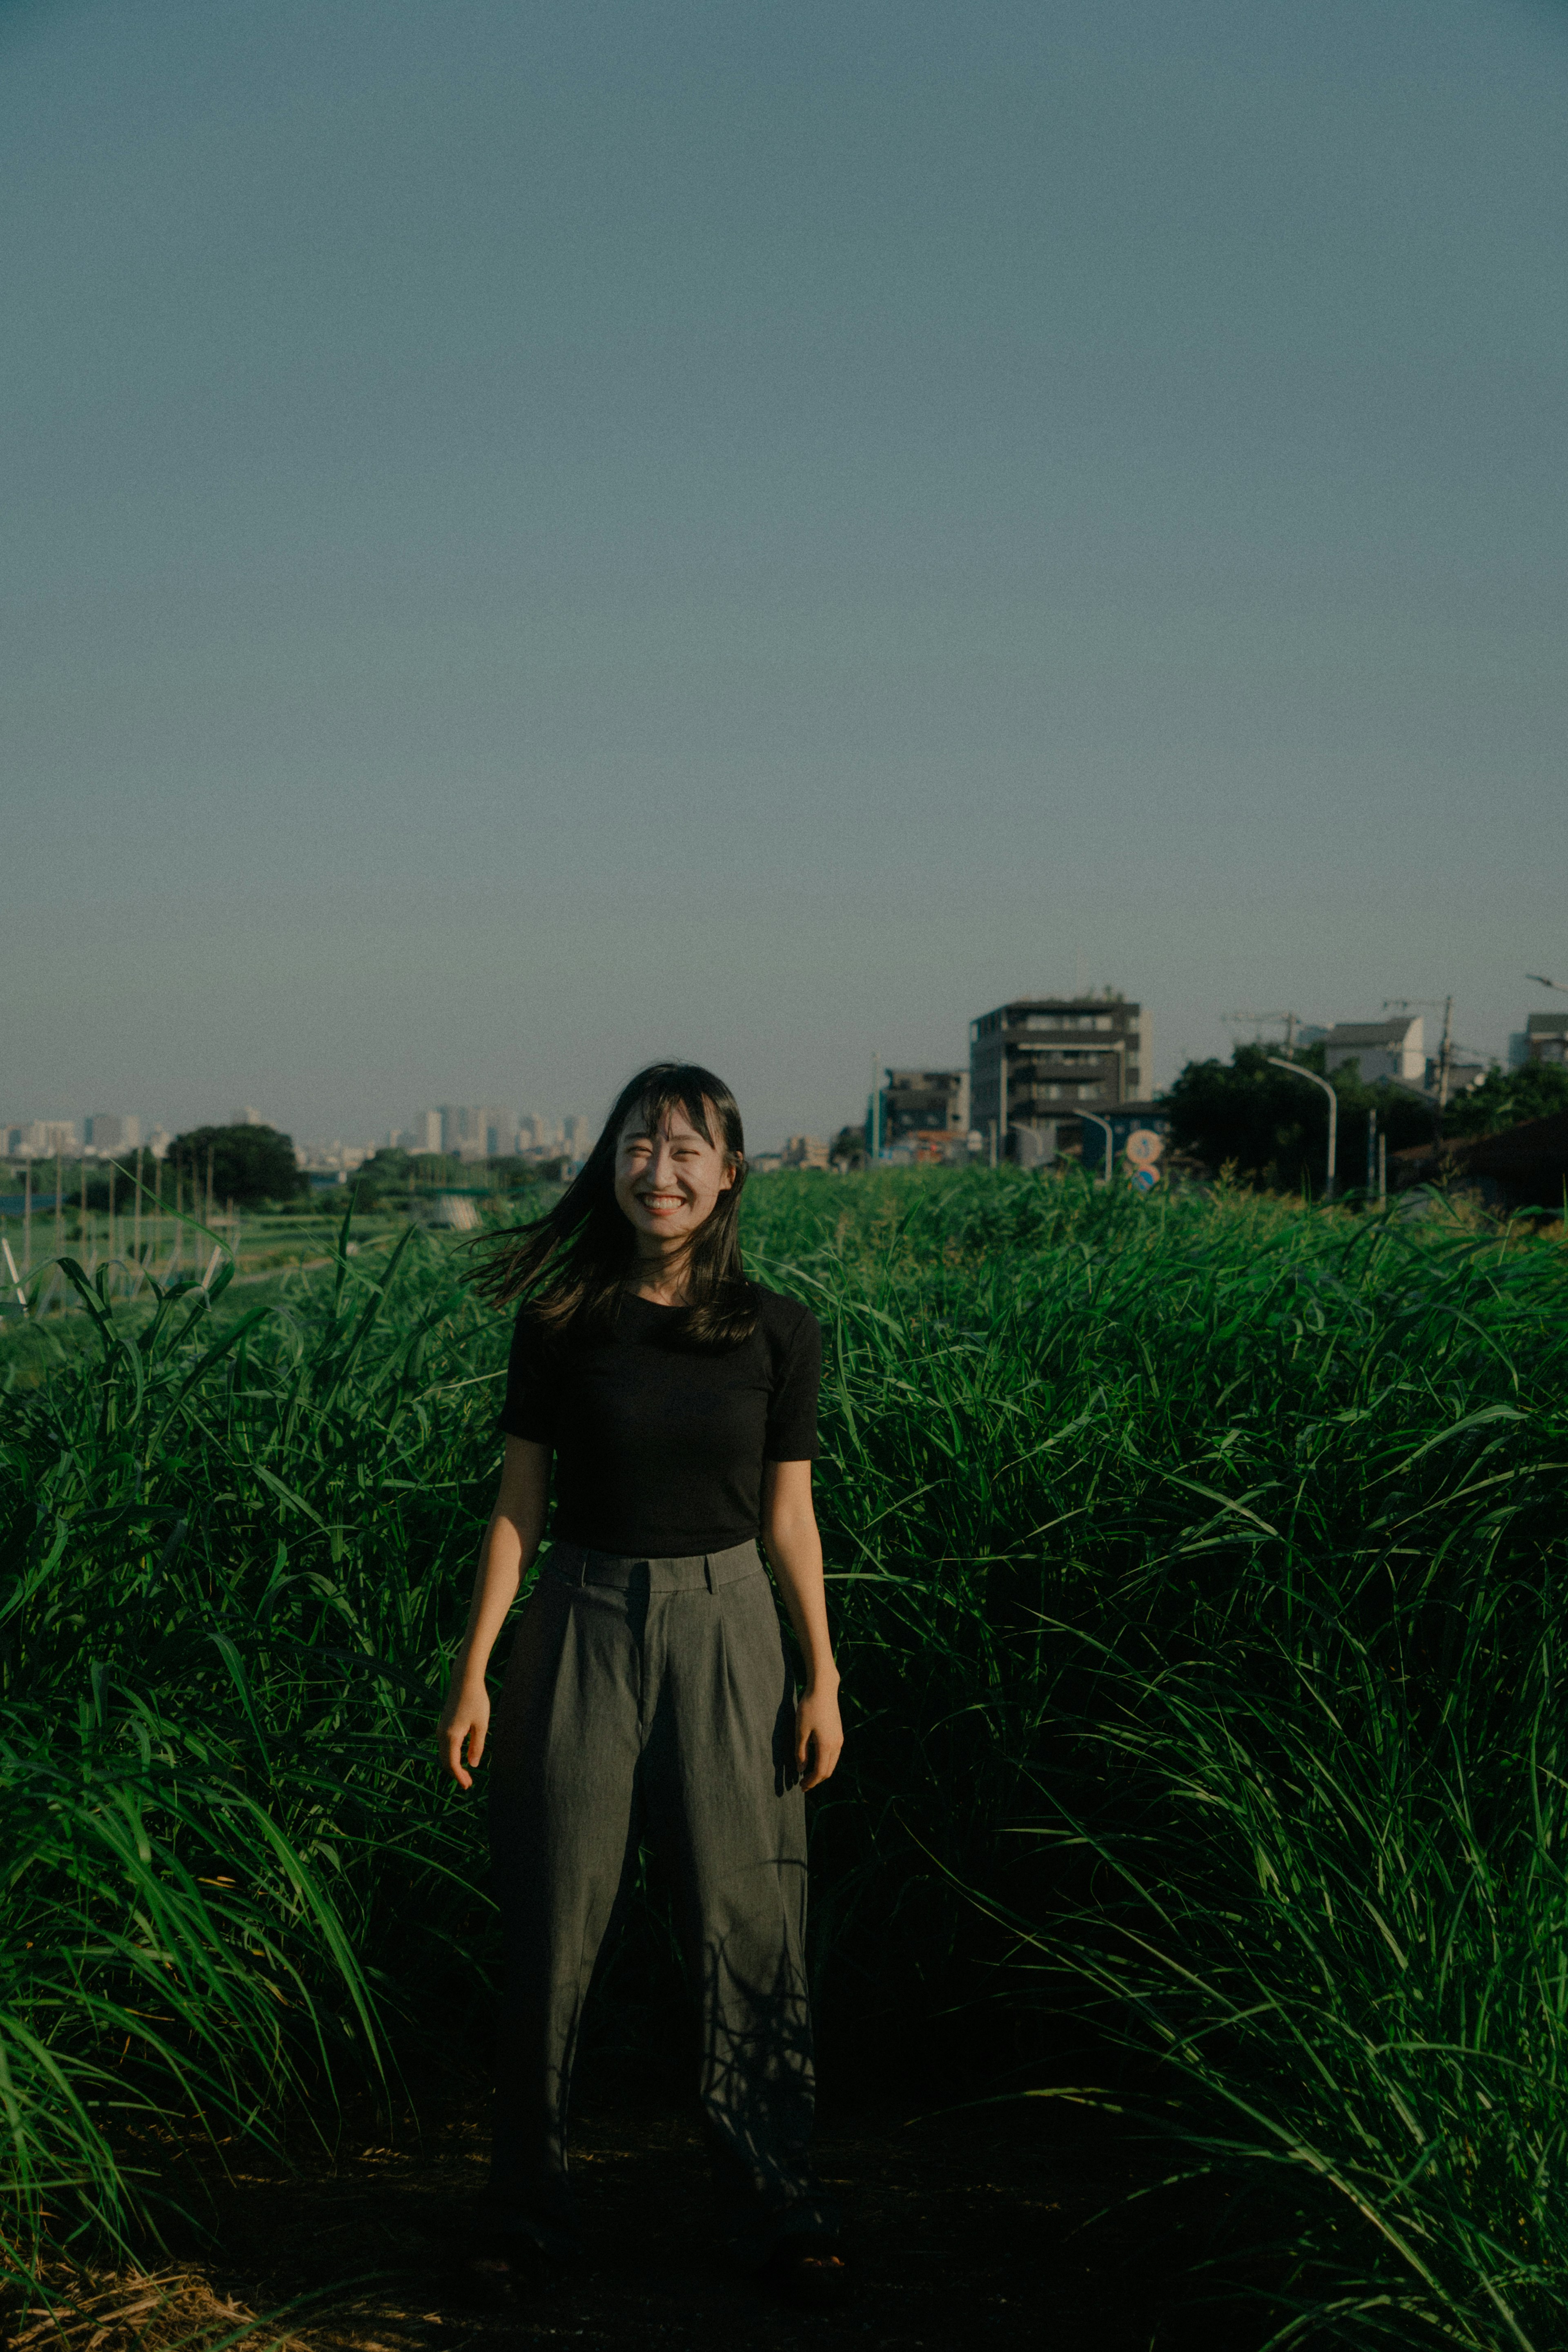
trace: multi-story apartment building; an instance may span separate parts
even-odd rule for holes
[[[1026,1129],[1032,1143],[1042,1129],[1050,1132],[1052,1157],[1063,1122],[1074,1121],[1079,1107],[1103,1115],[1109,1107],[1144,1096],[1152,1080],[1152,1020],[1142,1006],[1108,991],[1097,995],[1024,998],[1010,1001],[970,1023],[969,1118],[1002,1158],[1019,1158],[1019,1129]]]
[[[880,1095],[878,1140],[883,1150],[908,1139],[963,1136],[968,1132],[970,1083],[968,1071],[889,1068]]]

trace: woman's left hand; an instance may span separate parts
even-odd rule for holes
[[[803,1789],[809,1791],[831,1777],[841,1757],[843,1737],[836,1688],[821,1691],[808,1690],[798,1702],[796,1719],[796,1761]]]

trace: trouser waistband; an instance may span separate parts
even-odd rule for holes
[[[763,1572],[763,1564],[755,1539],[715,1552],[683,1556],[619,1556],[569,1542],[556,1542],[544,1561],[542,1572],[573,1587],[588,1584],[628,1590],[643,1583],[651,1594],[706,1589],[710,1591]]]

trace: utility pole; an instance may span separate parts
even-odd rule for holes
[[[880,1092],[878,1082],[878,1056],[874,1050],[871,1060],[870,1081],[870,1114],[868,1124],[871,1160],[874,1164],[880,1157],[881,1144]]]
[[[25,1162],[24,1227],[24,1281],[30,1275],[31,1267],[32,1181],[32,1165],[30,1158]]]
[[[135,1199],[133,1213],[133,1257],[139,1266],[141,1260],[141,1176],[144,1148],[139,1145],[136,1151],[135,1169]]]
[[[63,1254],[64,1242],[63,1232],[63,1160],[61,1151],[57,1148],[55,1159],[56,1172],[55,1234],[55,1253],[57,1258]]]
[[[1442,1037],[1439,1050],[1437,1097],[1437,1119],[1435,1124],[1435,1131],[1440,1139],[1441,1115],[1447,1105],[1452,1062],[1451,1023],[1453,998],[1450,994],[1443,1000],[1384,1000],[1384,1010],[1397,1009],[1403,1011],[1422,1007],[1437,1010],[1440,1003],[1444,1015]]]
[[[1450,993],[1444,999],[1444,1024],[1439,1052],[1437,1093],[1439,1113],[1446,1109],[1448,1096],[1451,1054],[1451,1017],[1453,998]]]
[[[1369,1110],[1366,1146],[1365,1190],[1369,1199],[1375,1189],[1378,1161],[1378,1126],[1376,1108],[1373,1106]]]
[[[1325,1202],[1333,1202],[1336,1190],[1337,1115],[1337,1094],[1328,1080],[1293,1062],[1270,1055],[1268,1059],[1270,1066],[1280,1067],[1317,1087],[1328,1097],[1329,1103]]]

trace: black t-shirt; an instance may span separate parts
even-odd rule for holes
[[[756,1537],[759,1531],[763,1463],[814,1458],[821,1331],[810,1309],[758,1286],[758,1326],[749,1340],[718,1353],[671,1345],[670,1327],[680,1311],[627,1295],[617,1309],[613,1336],[588,1340],[549,1335],[525,1305],[517,1314],[500,1429],[555,1449],[556,1538],[632,1559],[716,1552]]]

